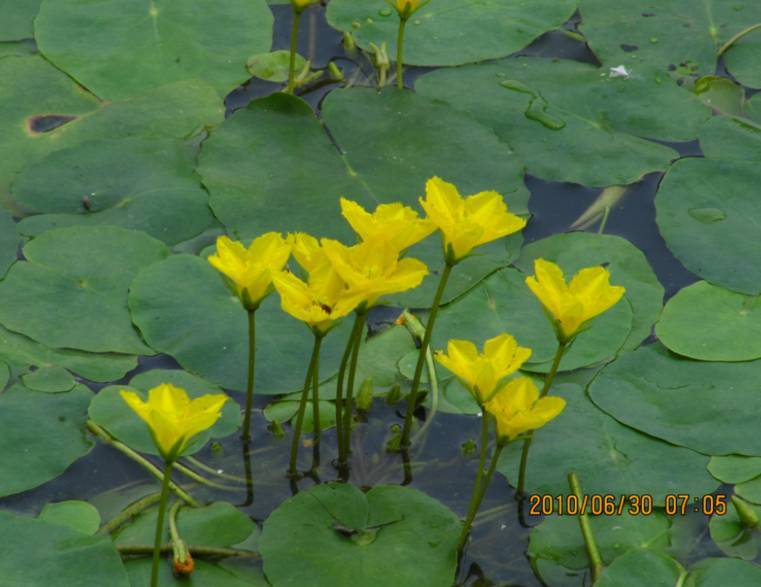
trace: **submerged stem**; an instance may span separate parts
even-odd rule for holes
[[[367,316],[366,310],[357,313],[357,327],[353,333],[352,349],[346,393],[346,403],[343,415],[343,447],[344,451],[342,465],[346,465],[351,451],[351,427],[353,414],[354,396],[354,386],[358,361],[359,352],[362,340],[362,336]]]
[[[482,486],[484,479],[484,468],[488,448],[489,434],[489,416],[482,407],[482,425],[479,462],[476,478],[464,525],[458,543],[458,553],[462,550],[469,534],[472,523],[480,503],[480,497],[482,493]]]
[[[345,455],[343,428],[344,381],[348,364],[350,358],[356,331],[361,327],[359,313],[356,313],[353,326],[345,347],[344,352],[339,367],[337,378],[336,398],[335,402],[336,418],[336,432],[338,448],[338,456],[339,463],[343,463],[346,459]]]
[[[253,398],[254,388],[255,366],[256,329],[255,316],[255,310],[248,310],[248,354],[247,377],[246,400],[243,425],[241,437],[244,443],[249,441],[251,437],[251,419],[253,408]]]
[[[297,474],[296,466],[297,464],[298,452],[308,396],[310,385],[312,381],[312,374],[319,359],[320,348],[322,339],[320,335],[315,335],[312,353],[305,378],[293,432],[290,455],[289,468],[289,476],[294,478]]]

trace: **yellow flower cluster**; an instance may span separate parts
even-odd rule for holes
[[[418,287],[428,273],[428,269],[422,261],[402,256],[406,249],[426,238],[438,229],[441,234],[448,261],[453,264],[463,259],[477,246],[518,231],[525,226],[525,220],[508,212],[502,196],[495,192],[485,192],[462,198],[455,186],[438,178],[427,181],[425,199],[419,199],[428,216],[421,219],[416,211],[399,203],[378,205],[374,212],[368,212],[358,203],[342,198],[340,202],[342,214],[359,237],[359,243],[349,246],[327,237],[319,240],[301,232],[285,237],[277,233],[269,233],[256,238],[248,249],[224,236],[218,239],[216,252],[208,261],[229,279],[234,290],[249,311],[254,311],[274,286],[281,298],[283,310],[305,323],[317,333],[324,334],[339,320],[355,310],[364,312],[376,304],[383,296]],[[291,253],[307,277],[303,279],[284,268]]]

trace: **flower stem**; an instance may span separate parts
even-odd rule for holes
[[[152,506],[160,500],[160,492],[154,492],[145,496],[127,507],[115,517],[105,524],[98,530],[98,534],[109,534],[148,508]]]
[[[579,515],[579,523],[581,531],[585,544],[589,560],[592,582],[593,585],[598,579],[603,569],[603,565],[600,553],[593,535],[589,521],[586,512],[581,511]],[[570,472],[568,475],[569,486],[573,495],[575,495],[580,503],[582,500],[582,493],[580,484],[575,472]]]
[[[245,557],[258,558],[258,553],[251,551],[237,549],[205,546],[201,545],[192,545],[187,547],[192,556],[205,557]],[[149,545],[137,544],[135,545],[117,545],[116,548],[122,556],[130,556],[151,555],[154,551],[154,546]],[[162,544],[160,550],[161,554],[172,552],[172,543]]]
[[[322,337],[315,334],[313,348],[311,357],[307,371],[294,427],[290,453],[289,470],[289,476],[294,478],[297,474],[296,466],[297,464],[298,452],[308,396],[309,388],[312,381],[312,374],[319,359]]]
[[[404,449],[409,447],[412,424],[415,406],[423,369],[431,339],[434,325],[446,286],[453,267],[450,263],[446,263],[444,269],[441,274],[437,290],[435,294],[424,336],[420,347],[415,371],[410,391],[407,397],[407,408],[400,446]]]
[[[94,434],[100,439],[139,464],[157,478],[163,480],[162,472],[155,465],[138,453],[124,444],[110,436],[110,434],[91,420],[88,420],[86,424],[88,430]],[[201,504],[174,482],[170,482],[170,489],[181,499],[193,507],[201,507]]]
[[[255,366],[256,342],[256,333],[255,310],[248,310],[248,355],[247,378],[246,401],[241,439],[246,443],[251,439],[251,420],[253,408],[253,396],[254,388]]]
[[[475,482],[465,521],[458,543],[458,552],[461,551],[466,541],[474,518],[480,503],[480,496],[482,492],[482,486],[484,474],[484,465],[485,465],[489,439],[489,428],[490,416],[482,409],[482,428],[480,446],[480,452],[478,468]]]
[[[522,448],[517,489],[516,495],[520,500],[523,496],[525,491],[525,483],[528,458],[530,449],[533,439],[533,432],[525,440]],[[545,397],[549,392],[558,370],[562,358],[567,348],[567,343],[560,341],[551,368],[545,379],[544,385],[540,394],[540,398]]]
[[[757,23],[750,26],[739,32],[728,40],[718,51],[717,57],[720,57],[727,51],[737,42],[750,33],[760,28],[761,28],[761,23]]]
[[[396,66],[397,84],[397,89],[404,89],[403,70],[403,61],[404,45],[405,31],[408,18],[400,16],[400,20],[399,24],[397,42]]]
[[[290,41],[290,55],[288,80],[285,93],[294,93],[296,80],[295,79],[296,59],[298,44],[298,39],[299,25],[302,11],[294,8],[293,13],[293,18]]]
[[[343,431],[343,415],[344,393],[344,381],[348,364],[350,358],[356,331],[361,328],[359,313],[356,313],[353,326],[345,347],[344,352],[339,367],[337,378],[336,398],[335,402],[336,416],[336,430],[339,458],[339,462],[344,462]]]
[[[165,465],[163,473],[163,479],[160,499],[158,509],[158,513],[155,536],[152,559],[151,582],[151,587],[157,587],[158,583],[159,561],[160,561],[163,532],[163,527],[171,476],[171,472],[173,463],[169,460]]]
[[[346,466],[351,449],[351,434],[354,399],[354,386],[359,352],[362,340],[362,336],[367,316],[366,311],[358,312],[358,326],[353,334],[355,339],[352,342],[352,353],[349,368],[348,380],[346,392],[346,403],[343,415],[343,436],[344,434],[343,445],[344,451],[342,464]]]
[[[313,460],[311,469],[314,473],[319,467],[320,461],[320,451],[321,429],[319,399],[319,349],[317,359],[313,367],[312,374],[313,430]],[[315,344],[318,344],[317,339],[322,340],[322,335],[316,335]]]

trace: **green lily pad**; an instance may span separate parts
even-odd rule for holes
[[[739,483],[735,487],[735,493],[740,497],[755,504],[761,504],[761,476],[757,476],[752,479]]]
[[[0,201],[7,201],[10,184],[15,176],[27,166],[50,153],[88,140],[135,137],[183,139],[197,134],[201,128],[222,122],[225,106],[214,88],[198,80],[189,80],[166,85],[151,91],[140,97],[114,102],[102,102],[86,92],[66,75],[39,56],[0,59],[0,78],[7,80],[0,90],[0,126],[7,130],[0,137]]]
[[[77,384],[74,378],[65,368],[58,366],[53,366],[49,367],[43,367],[34,371],[27,373],[21,377],[24,386],[32,390],[53,393],[65,392],[70,390]]]
[[[272,422],[276,421],[281,424],[290,421],[296,416],[300,402],[297,398],[274,401],[267,405],[263,411],[268,422]],[[335,405],[331,402],[320,400],[318,403],[320,410],[320,427],[323,431],[334,427],[336,422],[335,417]],[[307,403],[302,428],[302,433],[311,434],[313,430],[313,411],[311,398]]]
[[[717,515],[712,516],[709,522],[709,527],[711,539],[722,552],[728,556],[751,561],[755,559],[759,552],[759,533],[758,528],[749,528],[744,525],[735,505],[731,501],[728,505],[726,515],[721,516]],[[747,505],[747,507],[755,512],[756,516],[761,516],[761,506]]]
[[[0,360],[0,393],[4,390],[10,379],[11,375],[10,367],[4,362]]]
[[[646,137],[664,140],[688,140],[696,137],[701,124],[710,117],[710,109],[703,105],[698,97],[677,86],[665,75],[633,76],[629,78],[614,77],[591,65],[573,61],[532,57],[519,57],[488,64],[438,70],[421,77],[416,84],[417,92],[430,98],[444,101],[493,129],[497,136],[512,147],[532,175],[551,181],[568,181],[590,186],[629,185],[648,173],[664,170],[678,155],[670,148],[639,138]]]
[[[6,512],[0,512],[0,535],[11,537],[0,554],[0,566],[3,570],[3,580],[8,585],[31,587],[94,585],[108,585],[112,587],[129,587],[130,583],[118,553],[109,539],[102,536],[89,536],[66,526],[38,519],[22,516],[16,516]]]
[[[418,208],[417,199],[424,194],[426,180],[436,174],[457,185],[464,195],[492,189],[504,194],[511,212],[527,215],[528,193],[522,181],[522,167],[511,150],[497,140],[493,133],[467,116],[413,93],[388,89],[380,93],[366,87],[330,92],[322,106],[322,124],[303,100],[280,93],[255,102],[235,113],[204,143],[198,169],[211,193],[210,204],[216,215],[231,232],[247,239],[270,230],[307,231],[312,234],[353,240],[353,234],[340,213],[339,197],[346,196],[371,209],[379,203],[400,202]],[[446,298],[451,300],[498,267],[508,264],[515,253],[507,251],[503,243],[494,243],[488,258],[471,259],[458,268]],[[431,235],[430,242],[410,251],[411,257],[421,250],[432,271],[418,292],[394,297],[400,304],[423,306],[431,303],[436,282],[435,272],[444,266],[438,238]]]
[[[23,335],[12,332],[0,326],[0,357],[11,365],[24,366],[31,365],[42,368],[62,366],[75,373],[92,381],[101,382],[107,382],[119,379],[137,366],[137,360],[135,356],[115,354],[97,354],[80,351],[52,349],[41,344]]]
[[[158,587],[200,587],[204,586],[227,587],[266,587],[267,582],[255,583],[240,578],[233,573],[217,565],[201,560],[194,560],[194,571],[190,577],[175,577],[170,564],[160,565]],[[150,584],[151,570],[151,562],[150,557],[128,561],[125,565],[129,578],[131,587],[144,587]]]
[[[15,384],[0,396],[0,428],[4,431],[0,438],[0,496],[12,495],[40,485],[59,476],[75,461],[87,454],[93,445],[84,432],[87,406],[92,396],[91,391],[81,385],[66,393],[54,394],[33,391]]]
[[[171,383],[185,389],[192,399],[210,393],[222,393],[220,388],[198,377],[180,370],[152,370],[135,376],[127,386],[109,386],[99,392],[91,401],[88,411],[90,418],[120,440],[132,448],[141,452],[155,455],[159,454],[146,425],[126,404],[119,393],[122,388],[140,392],[144,395],[150,389],[162,383]],[[241,419],[240,406],[234,400],[228,400],[223,407],[219,420],[208,430],[197,435],[183,454],[188,455],[199,451],[212,438],[222,438],[231,435],[238,429]]]
[[[0,209],[0,280],[4,276],[11,265],[17,258],[17,251],[19,243],[19,237],[15,223],[9,211]]]
[[[55,152],[37,163],[29,166],[16,180],[11,188],[14,201],[26,213],[36,214],[20,222],[19,229],[24,235],[35,236],[51,228],[75,225],[106,224],[141,230],[169,244],[185,241],[199,234],[212,223],[212,217],[208,207],[208,197],[194,171],[193,152],[181,142],[167,140],[123,139],[93,141]]]
[[[260,540],[265,574],[273,587],[284,585],[304,585],[341,587],[355,585],[360,576],[365,587],[385,586],[391,584],[401,587],[420,585],[448,585],[453,582],[456,564],[456,543],[461,524],[456,515],[431,497],[411,488],[396,486],[376,486],[366,493],[351,485],[339,484],[325,484],[315,486],[282,503],[265,522]]]
[[[33,37],[33,21],[38,12],[42,0],[0,0],[0,12],[3,16],[2,22],[0,22],[0,42],[14,41],[31,38]]]
[[[97,509],[92,505],[87,502],[74,500],[46,504],[37,518],[53,524],[61,525],[72,529],[87,535],[92,535],[96,533],[100,525],[100,515]]]
[[[731,116],[715,116],[701,128],[699,137],[701,149],[707,159],[728,159],[745,161],[761,155],[761,125],[749,119]],[[751,100],[751,104],[759,102]]]
[[[537,0],[529,4],[516,0],[485,0],[476,4],[463,4],[458,0],[438,0],[425,6],[412,16],[407,27],[404,50],[404,62],[411,65],[432,66],[451,66],[504,57],[523,48],[543,33],[560,27],[576,10],[577,0]],[[352,34],[361,48],[368,50],[371,42],[379,46],[385,41],[389,55],[395,55],[399,19],[384,0],[333,0],[328,7],[327,14],[328,22],[335,28]]]
[[[683,289],[669,300],[657,325],[656,332],[661,342],[673,352],[692,358],[707,361],[746,361],[761,358],[761,297],[741,294],[701,281]]]
[[[194,0],[152,0],[146,3],[136,3],[129,0],[107,0],[94,4],[88,0],[45,0],[35,21],[36,40],[47,59],[102,99],[118,99],[139,95],[155,87],[176,81],[198,79],[211,83],[224,96],[249,77],[244,64],[249,55],[269,50],[271,45],[273,17],[264,0],[229,0],[223,4],[208,4],[200,12]]]
[[[758,168],[754,163],[741,161],[686,158],[678,161],[672,166],[662,181],[656,198],[657,223],[668,247],[686,268],[712,283],[746,294],[761,294],[761,268],[751,263],[745,264],[740,271],[729,261],[733,259],[750,259],[761,253],[761,248],[756,237],[761,216],[761,205],[755,195],[759,179]]]
[[[290,61],[290,50],[279,50],[277,51],[262,53],[251,56],[246,63],[249,73],[255,77],[275,83],[282,83],[288,80]],[[297,52],[295,66],[296,72],[302,71],[308,61]]]
[[[709,472],[716,478],[725,483],[732,484],[736,484],[751,480],[761,474],[761,457],[748,457],[740,455],[729,455],[725,456],[715,456],[711,458],[708,467]]]
[[[651,495],[655,506],[662,506],[666,495],[680,493],[699,495],[712,493],[719,485],[705,470],[709,458],[690,450],[663,442],[621,424],[599,409],[587,398],[582,388],[569,385],[552,390],[553,395],[563,396],[567,402],[565,411],[535,434],[529,458],[526,479],[526,488],[530,493],[561,495],[568,494],[567,473],[574,470],[582,481],[585,494]],[[497,469],[513,484],[517,482],[522,442],[515,442],[510,444],[504,452]],[[638,354],[631,353],[618,360],[615,364]]]
[[[725,53],[724,64],[735,79],[745,86],[756,89],[761,88],[761,71],[758,66],[759,59],[761,56],[761,35],[757,32],[746,36],[737,42]],[[742,16],[747,19],[747,14]],[[758,22],[758,18],[753,23]]]
[[[609,566],[604,569],[595,585],[597,587],[673,587],[684,573],[683,569],[677,561],[665,555],[645,549],[631,551],[618,558]]]
[[[445,349],[447,341],[452,338],[469,339],[480,345],[482,341],[504,332],[513,335],[521,346],[532,348],[533,353],[524,369],[542,373],[548,371],[557,348],[557,340],[553,329],[539,302],[524,283],[525,275],[514,269],[507,269],[498,272],[481,283],[465,296],[441,310],[434,329],[433,349]],[[589,329],[579,334],[561,361],[560,371],[571,370],[605,361],[613,357],[629,337],[632,323],[632,310],[628,302],[624,301],[592,321]]]
[[[201,544],[214,547],[231,547],[245,540],[255,530],[256,526],[250,517],[228,502],[216,502],[200,508],[182,508],[177,517],[177,525],[180,536],[189,545]],[[153,544],[156,530],[157,512],[153,510],[142,514],[117,534],[114,540],[118,546],[149,544]],[[164,543],[170,540],[168,525],[164,529]]]
[[[755,564],[737,559],[727,558],[709,558],[701,561],[692,568],[683,587],[725,587],[729,585],[733,587],[756,587],[761,581],[761,567]]]
[[[52,347],[77,349],[95,352],[115,352],[133,354],[153,354],[152,350],[144,344],[132,325],[127,307],[127,290],[131,281],[140,269],[166,257],[170,253],[162,243],[140,232],[108,226],[100,227],[68,227],[49,231],[28,243],[23,249],[27,261],[14,264],[6,277],[0,284],[0,322],[9,329],[21,333]]]
[[[605,265],[611,273],[611,283],[626,287],[626,298],[629,302],[633,311],[632,329],[623,347],[624,350],[633,350],[652,333],[653,326],[661,310],[664,291],[643,253],[628,241],[617,236],[580,232],[555,235],[532,243],[524,247],[515,265],[525,273],[532,274],[534,259],[543,258],[557,263],[563,267],[568,278],[581,268],[597,265]]]
[[[583,576],[588,570],[589,563],[585,545],[580,531],[578,518],[574,516],[552,516],[545,519],[532,529],[529,540],[528,555],[541,576],[546,580],[551,576],[568,578],[562,582],[571,585],[579,585]],[[653,552],[664,553],[670,543],[669,534],[670,521],[662,514],[656,513],[651,516],[590,516],[590,525],[604,564],[609,565],[616,559],[630,551],[646,547]],[[547,580],[548,584],[555,586],[557,582]]]
[[[677,445],[684,446],[708,455],[736,454],[747,455],[761,455],[761,439],[754,432],[756,425],[754,414],[761,409],[761,398],[758,394],[756,381],[761,374],[761,361],[738,363],[700,362],[679,358],[658,345],[652,345],[623,356],[606,367],[590,385],[588,394],[597,405],[622,423]]]
[[[702,101],[716,113],[725,114],[735,116],[742,116],[746,102],[744,87],[731,80],[723,77],[715,76],[705,76],[695,81],[695,91]]]
[[[617,66],[656,68],[665,71],[669,65],[680,66],[690,72],[707,75],[715,73],[718,48],[731,37],[748,26],[761,20],[761,5],[751,2],[726,2],[719,0],[705,0],[697,10],[693,0],[673,0],[663,3],[654,3],[650,0],[633,0],[623,5],[614,5],[604,0],[580,0],[580,9],[582,19],[581,30],[596,56],[606,65]]]
[[[187,255],[175,255],[142,271],[131,285],[129,303],[134,321],[151,347],[174,357],[183,368],[227,389],[245,390],[248,341],[246,312],[216,270],[204,259]],[[277,394],[301,389],[314,340],[306,326],[282,312],[278,295],[274,294],[263,302],[256,314],[257,332],[257,361],[255,394]],[[348,335],[348,326],[345,322],[327,336],[322,347],[320,372],[327,377],[335,372]]]

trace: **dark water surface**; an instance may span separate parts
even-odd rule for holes
[[[529,530],[519,524],[513,492],[503,477],[496,474],[475,526],[471,543],[460,565],[458,584],[474,586],[502,585],[536,587],[543,585],[535,576],[525,555]],[[476,454],[465,455],[461,445],[478,437],[480,426],[479,418],[437,414],[423,442],[415,446],[412,486],[434,496],[458,514],[464,515],[473,485],[477,460]],[[143,469],[111,448],[99,443],[88,456],[76,462],[63,476],[35,490],[0,500],[0,507],[36,514],[46,502],[73,499],[91,499],[105,492],[134,491],[137,495],[158,489],[154,480]],[[654,197],[661,174],[651,174],[638,183],[611,211],[604,232],[623,236],[644,252],[669,296],[696,279],[668,252],[655,224]],[[267,425],[261,410],[273,398],[257,398],[252,455],[255,490],[253,503],[242,508],[258,521],[263,521],[278,504],[291,495],[292,489],[285,475],[290,437],[279,438],[265,432]],[[525,183],[531,192],[530,206],[533,218],[524,233],[527,243],[566,230],[591,205],[600,191],[573,184],[547,182],[528,176]],[[401,422],[401,413],[376,399],[370,421],[359,427],[354,434],[354,456],[351,481],[360,486],[402,482],[400,457],[383,453],[391,424]],[[372,83],[373,69],[363,56],[348,57],[343,51],[341,35],[326,25],[322,8],[312,8],[304,16],[299,49],[318,68],[337,58],[347,77],[360,85]],[[544,35],[521,53],[596,62],[585,45],[558,31]],[[236,435],[222,442],[218,448],[207,447],[196,457],[213,468],[243,476],[240,443]],[[254,79],[227,96],[228,114],[248,104],[251,100],[277,91],[281,86]],[[287,49],[292,13],[288,5],[272,7],[276,16],[274,49]],[[722,555],[707,538],[706,519],[694,516],[676,523],[702,527],[702,542],[683,563],[708,555]],[[337,478],[331,463],[335,439],[332,429],[323,435],[322,481]],[[247,499],[246,491],[213,491],[187,484],[202,499],[224,499],[242,505]],[[156,368],[179,368],[171,357],[141,358],[139,368],[119,383],[126,383],[138,372]],[[317,109],[323,96],[337,85],[331,83],[302,96]],[[700,155],[696,143],[673,145],[686,155]],[[418,68],[407,72],[408,83],[428,69]],[[302,490],[315,481],[305,478],[299,486]],[[107,494],[95,500],[99,504],[108,503]],[[94,391],[103,386],[87,382]],[[241,402],[242,394],[233,394]],[[540,520],[528,520],[534,526]]]

